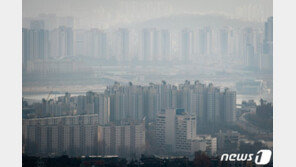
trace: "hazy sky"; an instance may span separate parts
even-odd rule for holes
[[[141,21],[149,19],[186,13],[189,14],[219,14],[234,18],[242,19],[252,21],[264,21],[267,17],[272,15],[272,0],[23,0],[23,17],[29,17],[36,16],[41,13],[53,13],[59,16],[72,16],[78,20],[78,24],[101,25],[107,26],[122,23],[127,23]]]

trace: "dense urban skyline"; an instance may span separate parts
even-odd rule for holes
[[[52,100],[51,96],[41,102],[29,104],[23,98],[23,149],[26,154],[44,156],[51,154],[58,156],[64,154],[75,156],[100,155],[116,155],[127,158],[139,158],[141,154],[172,155],[185,155],[190,157],[198,150],[205,151],[208,155],[215,156],[223,152],[234,151],[239,151],[239,143],[251,143],[259,139],[265,139],[264,146],[270,148],[271,139],[270,133],[266,126],[258,128],[248,127],[253,118],[249,117],[252,112],[261,110],[269,115],[261,115],[270,119],[270,109],[266,110],[264,105],[273,107],[262,100],[260,106],[253,101],[245,102],[241,104],[236,104],[236,92],[228,89],[221,90],[212,84],[206,85],[196,81],[192,83],[187,81],[177,86],[162,81],[162,85],[152,83],[148,86],[134,85],[130,83],[124,86],[118,83],[108,86],[104,93],[87,92],[85,95],[73,96],[69,93]],[[254,138],[248,133],[260,135]]]

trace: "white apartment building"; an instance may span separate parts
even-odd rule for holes
[[[91,115],[65,116],[61,117],[49,117],[45,118],[25,119],[23,121],[23,137],[25,148],[25,152],[29,154],[35,154],[42,155],[46,156],[50,154],[57,155],[65,154],[72,155],[92,155],[97,153],[97,138],[98,114],[93,114]]]

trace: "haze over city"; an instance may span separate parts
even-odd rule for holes
[[[122,1],[118,0],[87,0],[82,3],[78,0],[65,0],[61,1],[55,0],[51,1],[41,0],[23,0],[23,18],[32,17],[37,17],[40,13],[51,14],[55,14],[58,16],[70,16],[78,20],[74,25],[78,28],[105,28],[116,25],[147,21],[147,20],[152,19],[185,14],[196,15],[206,15],[210,14],[215,15],[220,15],[235,19],[241,19],[247,21],[264,22],[268,17],[272,16],[272,0],[223,0],[225,1],[213,0],[206,1],[200,0],[191,0],[181,1],[175,0],[171,1],[167,0],[163,0],[159,1],[155,0],[141,0],[137,1],[133,0]]]
[[[207,156],[211,162],[224,153],[254,152],[262,148],[273,149],[273,141],[273,27],[272,0],[188,0],[184,1],[170,0],[129,0],[125,1],[113,0],[58,0],[23,0],[22,50],[23,154],[27,156],[45,157],[49,156],[56,157],[64,155],[75,157],[93,156],[105,159],[110,155],[129,160],[136,159],[146,164],[149,158],[179,156],[184,156],[195,161],[200,156]]]

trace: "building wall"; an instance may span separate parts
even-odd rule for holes
[[[26,126],[27,137],[25,137],[25,151],[29,154],[46,155],[51,154],[60,155],[66,153],[70,155],[89,155],[96,154],[96,150],[97,144],[97,134],[98,116],[95,114],[91,115],[72,116],[58,117],[54,117],[31,119],[23,120],[23,126]]]
[[[98,138],[99,144],[98,148],[100,148],[100,153],[106,155],[114,154],[123,156],[124,157],[139,157],[145,150],[145,126],[143,122],[139,124],[115,125],[98,126]]]

